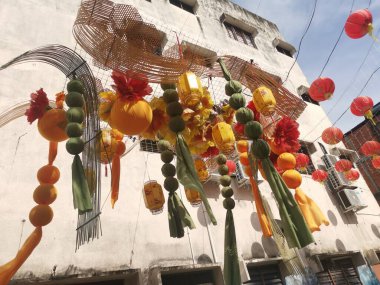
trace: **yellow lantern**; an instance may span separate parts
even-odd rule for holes
[[[276,100],[271,90],[264,86],[262,86],[258,88],[253,92],[253,102],[255,106],[259,112],[266,116],[273,114],[275,111],[276,104]]]
[[[144,185],[143,191],[144,195],[144,200],[146,208],[150,210],[153,214],[157,214],[162,212],[164,203],[165,203],[165,199],[161,185],[156,181],[154,180],[149,180],[151,181],[147,181]]]
[[[210,176],[205,162],[203,159],[198,158],[194,160],[195,168],[197,172],[199,178],[201,182],[205,182],[209,177]]]
[[[200,101],[202,96],[203,96],[203,90],[201,82],[199,77],[198,77],[192,72],[188,71],[181,75],[178,80],[178,91],[181,102],[186,106],[193,106],[197,105]]]
[[[115,151],[116,151],[117,141],[112,135],[112,130],[108,129],[104,129],[103,131],[102,129],[101,137],[99,142],[100,154],[100,160],[102,164],[108,164],[112,161]]]
[[[202,200],[199,192],[194,190],[189,189],[185,189],[185,192],[187,200],[189,201],[192,206],[197,206],[201,204]]]
[[[215,143],[218,148],[222,153],[227,154],[231,153],[234,149],[235,138],[231,125],[228,124],[224,122],[218,122],[212,129],[212,136]]]

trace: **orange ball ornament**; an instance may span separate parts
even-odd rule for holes
[[[51,184],[40,184],[35,190],[33,194],[33,198],[36,203],[42,205],[48,205],[52,203],[56,200],[57,196],[57,189]]]
[[[302,184],[302,177],[300,173],[298,171],[294,170],[286,170],[282,175],[282,177],[286,185],[290,188],[294,189],[298,187]]]
[[[40,133],[43,137],[49,141],[56,142],[61,142],[69,138],[66,133],[66,127],[67,123],[66,112],[62,109],[51,109],[46,111],[42,117],[38,121],[38,129]]]
[[[54,216],[53,211],[50,206],[46,205],[38,205],[34,207],[30,211],[29,215],[29,219],[33,226],[38,227],[46,226],[48,224],[52,221],[53,217]]]
[[[279,168],[283,170],[287,170],[294,169],[296,165],[296,159],[294,155],[290,153],[286,152],[284,153],[282,153],[277,159],[277,164]]]
[[[137,135],[147,130],[150,125],[152,121],[153,115],[152,110],[149,104],[144,100],[131,101],[123,98],[117,98],[112,107],[110,116],[109,121],[110,126],[116,129],[126,135]]]
[[[37,173],[37,177],[38,181],[42,184],[54,184],[59,180],[60,176],[60,172],[58,168],[52,165],[45,165],[39,169]]]
[[[237,140],[236,147],[239,153],[240,153],[248,152],[248,141],[246,140],[239,140],[238,142]]]
[[[245,166],[249,166],[250,162],[249,161],[248,153],[246,152],[244,152],[240,154],[239,157],[241,164]]]

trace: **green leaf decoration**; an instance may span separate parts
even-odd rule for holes
[[[169,227],[171,237],[180,238],[184,236],[184,227],[191,229],[196,228],[191,217],[177,193],[173,191],[169,193],[168,205],[168,209]]]
[[[224,63],[222,59],[220,58],[218,58],[217,62],[219,63],[223,73],[223,75],[226,81],[231,81],[232,79],[231,75]]]
[[[241,279],[239,266],[239,262],[237,248],[235,228],[234,224],[234,220],[232,211],[229,208],[226,213],[225,228],[225,232],[224,255],[224,268],[223,273],[224,277],[225,285],[232,285],[241,284]]]
[[[75,155],[73,160],[72,167],[72,186],[73,198],[74,208],[78,209],[79,215],[84,213],[92,210],[92,202],[90,193],[82,162],[79,155]]]
[[[217,223],[210,206],[208,202],[207,198],[204,192],[203,187],[199,179],[195,169],[193,160],[190,153],[189,149],[182,135],[177,133],[176,143],[177,165],[176,167],[177,171],[177,177],[181,184],[187,189],[195,190],[199,192],[202,200],[207,212],[210,219],[215,226]]]

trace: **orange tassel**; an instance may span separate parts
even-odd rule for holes
[[[126,148],[124,143],[120,140],[117,144],[114,156],[112,161],[111,180],[111,204],[114,209],[114,205],[118,199],[119,190],[120,172],[120,156],[124,153]]]
[[[42,227],[37,227],[30,235],[18,252],[15,258],[9,262],[0,267],[0,285],[7,285],[13,276],[26,260],[37,246],[42,238]]]
[[[49,143],[49,147],[48,164],[51,165],[52,165],[55,159],[56,159],[58,146],[58,142],[51,142]]]
[[[250,177],[249,177],[253,194],[255,201],[256,208],[259,220],[264,237],[271,237],[272,235],[272,231],[270,225],[269,220],[265,212],[262,201],[259,191],[257,183],[253,178],[251,175]]]

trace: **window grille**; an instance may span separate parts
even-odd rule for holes
[[[207,285],[215,285],[217,284],[214,279],[214,275],[212,270],[207,270],[205,271],[192,271],[180,273],[175,273],[163,274],[161,275],[162,285],[200,285],[198,284]]]
[[[158,151],[157,141],[149,140],[150,139],[140,140],[140,150],[142,151],[154,153],[160,153],[159,149]]]
[[[281,273],[278,264],[273,264],[269,265],[253,266],[248,266],[248,270],[250,278],[251,279],[243,284],[252,285],[281,285],[285,283],[283,283]]]
[[[308,102],[319,106],[320,104],[316,101],[311,98],[308,93],[303,93],[301,96],[302,99],[306,102]]]
[[[338,284],[343,285],[349,284],[352,285],[358,284],[362,284],[354,266],[351,258],[343,258],[339,259],[332,259],[322,260],[321,262],[325,271],[316,274],[319,281],[319,284],[324,285],[334,285]]]
[[[279,45],[277,45],[276,48],[277,51],[287,56],[292,57],[293,57],[291,51],[288,51],[290,50],[284,48]]]
[[[240,42],[252,47],[257,48],[255,43],[254,40],[252,33],[247,32],[233,25],[226,22],[224,22],[224,24],[227,30],[228,36],[233,39]]]
[[[192,6],[185,3],[179,0],[169,0],[169,2],[173,5],[177,6],[178,8],[182,8],[181,9],[191,13],[194,14],[194,10]]]

